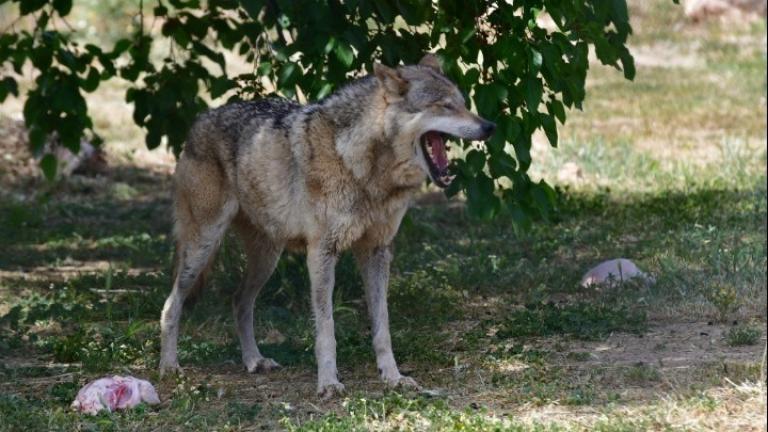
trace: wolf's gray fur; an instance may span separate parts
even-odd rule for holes
[[[229,104],[201,115],[193,126],[175,173],[175,231],[178,259],[173,289],[165,304],[161,319],[161,371],[177,369],[177,341],[181,306],[191,292],[202,286],[224,232],[232,225],[244,245],[248,261],[245,281],[232,302],[245,366],[249,372],[271,370],[279,365],[260,354],[253,335],[253,308],[256,295],[271,274],[284,248],[306,250],[310,277],[312,306],[316,327],[315,351],[318,365],[318,393],[325,397],[344,390],[337,376],[332,297],[335,264],[342,250],[352,249],[363,277],[373,332],[373,344],[381,377],[388,385],[417,385],[413,379],[401,375],[392,353],[386,297],[391,257],[390,245],[412,198],[428,177],[443,187],[449,182],[444,135],[468,139],[487,139],[495,126],[468,111],[461,93],[441,72],[435,57],[428,54],[418,65],[390,68],[376,64],[373,75],[357,80],[324,99],[305,106],[278,98]]]

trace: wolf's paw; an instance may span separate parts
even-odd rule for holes
[[[388,387],[393,388],[412,389],[417,390],[421,388],[418,384],[413,378],[405,376],[399,375],[392,377],[383,377],[385,383]]]
[[[180,373],[181,369],[177,360],[171,360],[173,361],[165,360],[161,360],[159,367],[160,376],[162,377],[168,375],[172,375]]]
[[[263,373],[268,372],[281,367],[277,362],[270,358],[260,357],[252,357],[254,358],[244,359],[244,363],[246,368],[249,373]]]
[[[318,384],[318,395],[321,399],[325,400],[341,395],[345,392],[345,386],[336,380],[335,382],[332,382],[324,384]]]

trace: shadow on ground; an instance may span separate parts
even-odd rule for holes
[[[487,223],[468,218],[459,206],[443,204],[413,208],[398,235],[390,296],[394,347],[402,366],[452,409],[480,406],[495,412],[521,413],[532,406],[603,407],[652,399],[673,391],[694,392],[720,384],[724,376],[736,380],[756,377],[764,337],[766,200],[764,182],[749,190],[696,190],[645,195],[561,193],[557,220],[537,223],[529,233],[515,234],[509,215]],[[34,199],[7,198],[0,206],[0,358],[0,385],[5,393],[0,409],[57,412],[69,422],[78,420],[62,412],[81,383],[100,374],[126,371],[158,380],[155,370],[158,355],[157,318],[170,285],[171,243],[170,180],[165,174],[117,167],[106,178],[75,178]],[[240,282],[244,262],[234,239],[227,237],[213,279],[196,304],[186,309],[179,350],[186,377],[159,381],[165,411],[182,419],[193,414],[214,423],[224,421],[223,412],[273,427],[280,418],[307,419],[326,412],[346,412],[338,402],[316,403],[314,396],[313,330],[308,307],[308,279],[301,255],[285,255],[257,305],[257,334],[264,351],[286,367],[268,376],[245,374],[240,366],[228,298]],[[389,397],[376,378],[368,324],[359,281],[351,259],[345,256],[339,264],[335,308],[341,374],[350,391],[370,398]],[[631,283],[605,291],[580,289],[577,282],[583,272],[598,261],[621,256],[632,258],[658,278],[652,287]],[[732,345],[730,333],[745,326],[759,331],[742,345]]]

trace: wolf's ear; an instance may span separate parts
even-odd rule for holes
[[[379,63],[375,63],[373,67],[374,73],[376,77],[386,91],[391,94],[401,96],[407,91],[408,85],[407,81],[402,77],[397,69],[391,68],[388,67]]]
[[[427,53],[420,61],[418,64],[421,66],[432,68],[438,72],[442,73],[441,65],[438,57],[431,53]]]

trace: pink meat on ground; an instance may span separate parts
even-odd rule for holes
[[[150,404],[157,404],[161,402],[156,391],[150,382],[129,376],[116,376],[102,378],[89,383],[79,391],[75,400],[72,404],[72,408],[80,412],[93,415],[104,409],[111,411],[126,409],[134,407],[143,402]]]

